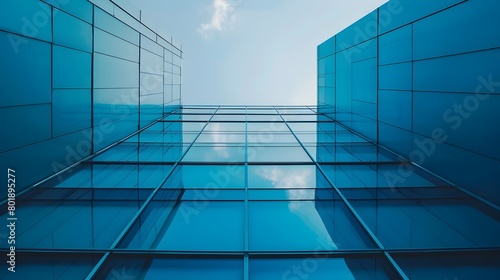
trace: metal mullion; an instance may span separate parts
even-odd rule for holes
[[[316,165],[318,169],[335,191],[356,219],[361,225],[365,231],[375,243],[384,254],[393,267],[397,272],[402,279],[409,279],[402,270],[399,266],[390,255],[386,252],[384,247],[382,243],[378,239],[376,236],[369,228],[354,208],[347,199],[337,187],[333,184],[320,165],[314,159],[296,135],[284,118],[280,114],[280,116],[291,132],[307,154]]]

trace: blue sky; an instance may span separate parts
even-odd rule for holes
[[[143,22],[165,37],[172,36],[175,43],[182,45],[184,51],[182,100],[184,104],[208,104],[223,105],[227,104],[260,105],[314,105],[316,101],[316,46],[385,2],[384,0],[236,0],[129,0],[142,11]]]

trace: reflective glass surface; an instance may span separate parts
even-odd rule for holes
[[[487,258],[497,255],[492,249],[500,247],[500,212],[495,208],[471,196],[450,183],[357,134],[338,122],[322,120],[322,116],[310,112],[311,108],[235,107],[219,108],[187,107],[168,115],[54,178],[43,182],[19,199],[19,215],[27,216],[19,227],[19,245],[29,251],[63,249],[84,258],[82,250],[99,250],[105,260],[92,272],[81,269],[96,279],[118,279],[123,276],[138,279],[156,279],[164,277],[195,279],[210,277],[221,279],[381,279],[422,279],[431,274],[449,278],[458,272],[462,275],[478,274],[486,277],[497,274],[496,261]],[[248,121],[249,115],[279,117],[278,121]],[[230,120],[215,120],[219,116],[239,116]],[[300,121],[285,121],[290,116],[297,117]],[[8,214],[4,207],[1,217],[6,218]],[[303,116],[315,118],[311,121],[303,120]]]

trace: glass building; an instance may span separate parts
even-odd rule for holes
[[[418,26],[438,16],[457,21],[474,7],[485,12],[499,5],[492,1],[424,1],[426,9],[412,1],[392,1],[318,47],[318,106],[193,106],[179,103],[182,50],[142,24],[140,13],[108,1],[32,1],[0,2],[1,58],[10,68],[2,67],[6,88],[17,95],[2,94],[0,111],[4,119],[12,119],[11,129],[19,132],[16,139],[2,139],[0,157],[3,170],[13,169],[18,178],[14,211],[6,191],[2,193],[0,221],[15,221],[15,229],[0,230],[3,266],[0,279],[101,279],[118,280],[153,279],[223,279],[261,280],[379,279],[497,279],[500,274],[500,214],[494,181],[479,177],[473,185],[464,184],[463,168],[445,173],[462,161],[491,171],[500,170],[481,161],[480,148],[449,154],[440,147],[463,149],[452,141],[482,129],[466,123],[446,140],[435,142],[435,152],[420,163],[416,149],[399,150],[403,146],[430,148],[418,125],[440,126],[423,120],[417,94],[430,94],[418,88],[417,68],[433,63],[431,69],[449,57],[468,61],[470,55],[491,55],[496,51],[491,45],[486,49],[424,59],[416,57]],[[411,67],[412,89],[385,89],[383,71],[404,76],[406,72],[391,67]],[[15,274],[8,270],[12,253],[10,237],[15,231]],[[438,100],[425,108],[427,113],[440,106],[438,96],[446,97],[442,90],[429,99]],[[371,36],[359,36],[363,26],[381,27]],[[392,25],[378,23],[385,10],[391,11]],[[25,70],[40,83],[20,83]],[[83,34],[69,33],[60,26],[81,26]],[[408,104],[393,96],[399,93],[412,97]],[[29,19],[39,31],[27,34]],[[410,135],[411,142],[397,134],[398,129]],[[496,112],[477,110],[479,118]],[[477,96],[464,87],[463,96]],[[487,60],[483,68],[496,73]],[[484,107],[496,100],[494,91]],[[44,28],[42,12],[49,14]],[[414,130],[403,129],[407,121]],[[495,160],[492,150],[487,159]],[[438,18],[444,27],[448,21]],[[479,148],[481,142],[469,143]],[[387,90],[392,97],[384,99]],[[463,156],[467,152],[478,156]]]

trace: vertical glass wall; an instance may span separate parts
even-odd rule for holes
[[[132,9],[125,10],[111,1],[63,0],[27,0],[23,1],[0,1],[0,59],[2,63],[1,72],[3,88],[0,97],[0,115],[6,135],[0,141],[0,167],[4,169],[11,168],[22,174],[23,180],[18,183],[17,190],[21,191],[34,183],[71,165],[150,124],[180,106],[180,83],[182,50],[151,30],[140,21],[140,13]],[[7,193],[1,193],[0,198],[5,199]]]
[[[477,278],[490,279],[499,274],[500,212],[463,192],[404,159],[367,140],[344,125],[318,113],[316,107],[218,107],[184,106],[137,133],[126,141],[98,154],[57,178],[44,183],[18,198],[18,216],[23,222],[18,225],[19,270],[15,276],[5,270],[0,273],[2,279],[62,279],[164,279],[200,279],[208,276],[223,279],[469,279]],[[4,205],[1,217],[5,220],[7,213]],[[8,248],[4,239],[1,248]]]
[[[497,177],[500,166],[500,150],[494,140],[500,137],[498,126],[500,98],[500,67],[500,38],[498,29],[500,18],[495,16],[500,7],[500,2],[492,0],[459,0],[431,1],[392,0],[318,46],[318,105],[322,113],[334,116],[336,120],[373,141],[383,145],[490,202],[500,205],[500,190]]]

